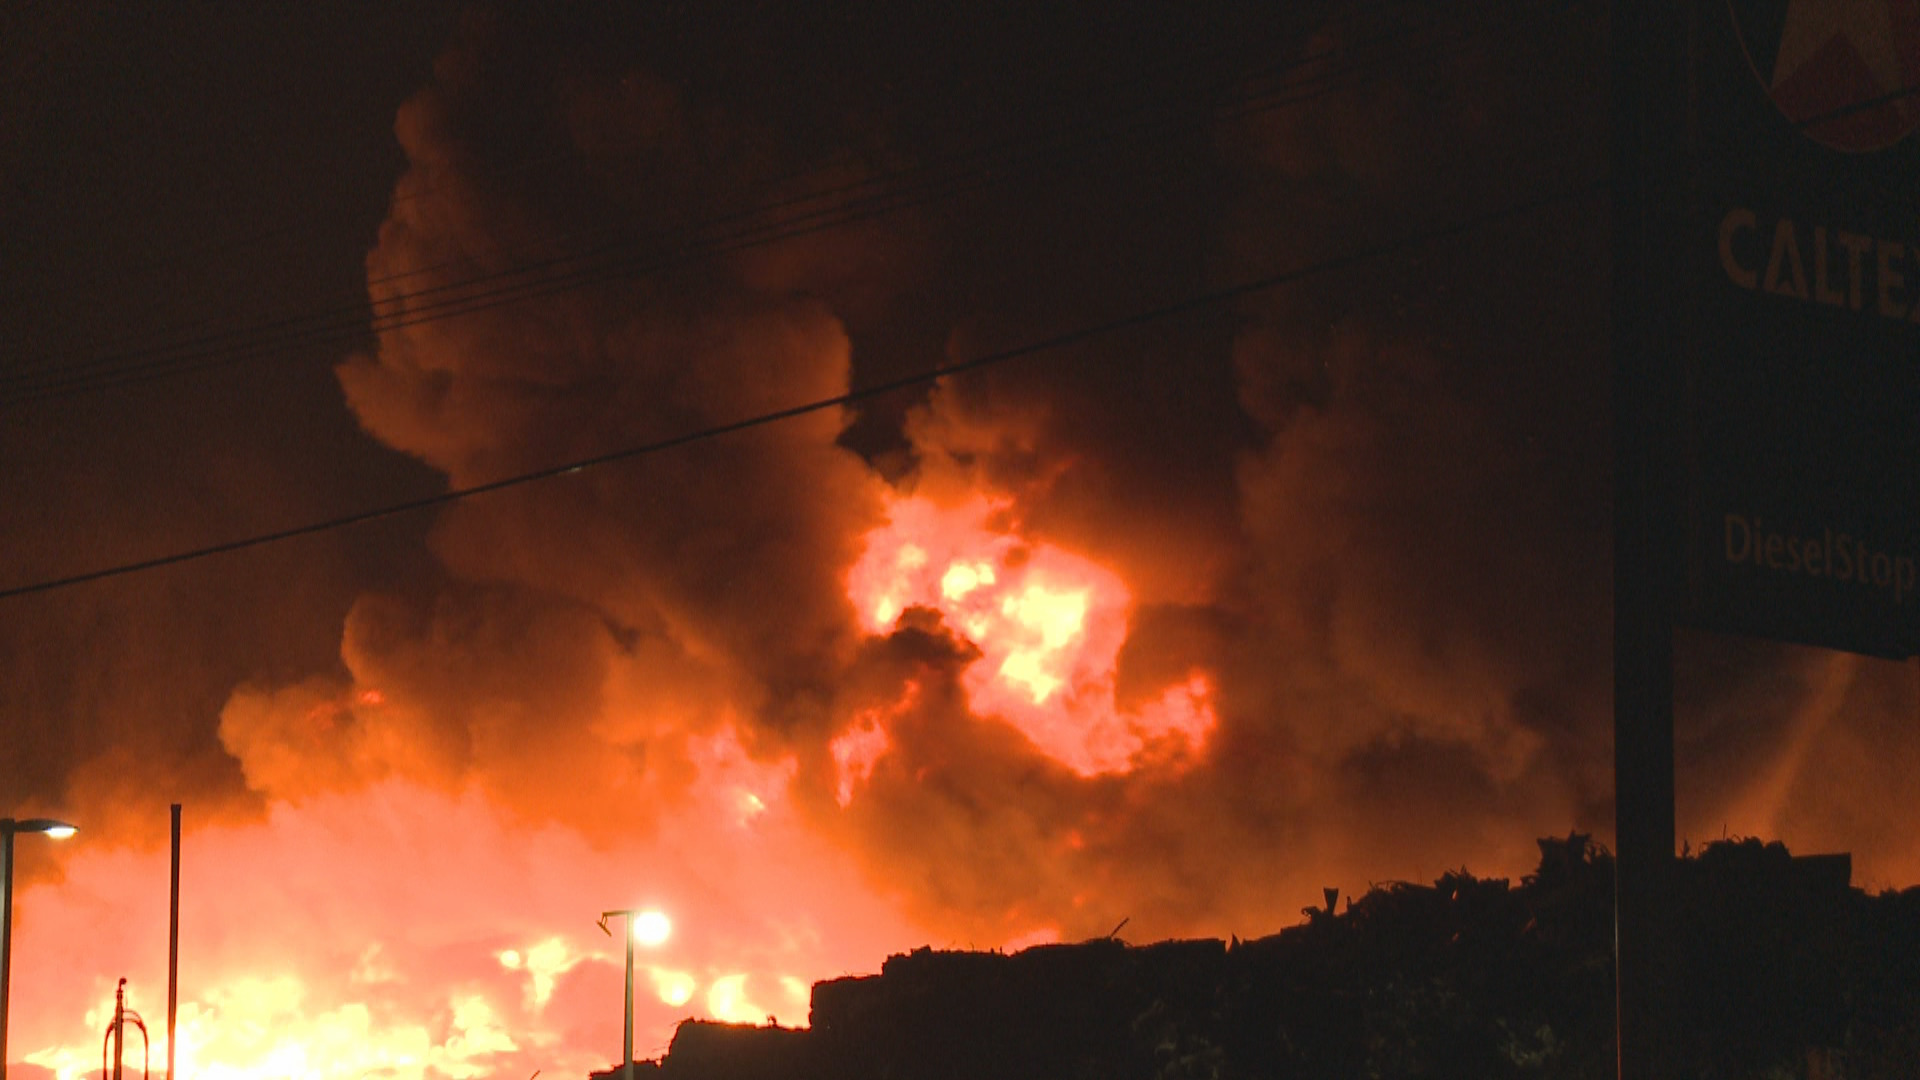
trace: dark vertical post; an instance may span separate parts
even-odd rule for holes
[[[125,1012],[124,1000],[126,980],[123,976],[119,981],[116,991],[116,1002],[111,1031],[111,1047],[112,1057],[111,1080],[123,1080],[124,1034]]]
[[[1685,146],[1688,3],[1665,0],[1616,0],[1613,10],[1613,249],[1614,591],[1617,1049],[1620,1080],[1648,1080],[1674,1074],[1666,1020],[1674,986],[1662,935],[1667,916],[1674,846],[1673,673],[1672,632],[1681,553],[1676,490],[1680,372],[1685,356],[1684,328],[1675,314],[1682,290],[1673,252]]]
[[[180,895],[179,884],[182,804],[174,803],[170,807],[171,820],[170,916],[169,927],[167,1031],[167,1079],[174,1080],[176,1054],[175,1047],[178,986],[179,902]]]
[[[0,876],[4,876],[4,916],[0,918],[0,1080],[5,1080],[7,1073],[7,1034],[10,985],[13,854],[14,833],[12,821],[8,819],[0,829],[0,848],[4,849],[3,863],[0,867]]]
[[[623,1080],[634,1080],[634,1050],[633,1039],[634,996],[633,983],[634,942],[633,912],[629,910],[624,914],[624,931],[626,939],[625,1008],[623,1051]]]

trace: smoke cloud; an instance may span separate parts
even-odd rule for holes
[[[365,268],[371,297],[392,324],[335,368],[347,407],[367,434],[461,488],[727,425],[932,367],[1123,319],[1154,306],[1552,195],[1538,210],[1174,318],[1093,335],[965,375],[462,500],[435,516],[407,571],[366,587],[333,578],[311,605],[337,658],[250,669],[199,668],[182,707],[198,726],[96,752],[48,738],[28,747],[20,806],[75,805],[119,844],[152,845],[154,797],[113,780],[135,756],[214,807],[202,842],[248,852],[258,829],[323,830],[328,819],[493,838],[458,848],[476,878],[440,953],[355,925],[360,986],[391,988],[411,965],[468,968],[426,1039],[446,1075],[526,1049],[486,1043],[520,1023],[569,1041],[554,1019],[606,990],[612,954],[542,943],[596,885],[704,911],[705,960],[651,971],[661,1002],[795,1019],[793,986],[919,941],[984,947],[1104,934],[1124,919],[1137,937],[1271,932],[1329,885],[1530,868],[1537,835],[1611,828],[1610,536],[1602,101],[1596,15],[1566,13],[1522,54],[1512,25],[1434,29],[1412,53],[1375,45],[1385,27],[1348,19],[1271,43],[1278,56],[1371,58],[1324,99],[1181,101],[1183,123],[1003,164],[977,183],[773,242],[712,231],[742,212],[954,172],[980,125],[938,94],[969,45],[935,20],[906,31],[925,52],[914,65],[795,15],[751,33],[745,47],[791,34],[779,65],[748,79],[696,15],[570,24],[519,9],[470,18],[394,126],[407,163]],[[1851,848],[1869,880],[1904,880],[1920,863],[1898,809],[1914,792],[1913,685],[1900,666],[1689,634],[1681,648],[1681,824],[1690,838],[1763,830],[1801,848]],[[1137,42],[1016,70],[978,102],[1045,100],[1141,59]],[[447,319],[434,306],[529,265],[608,266],[626,264]],[[435,889],[380,895],[410,860],[400,842],[354,879],[356,904],[430,908]],[[1068,135],[1135,102],[1106,90],[1068,111]],[[292,566],[265,557],[220,593],[228,605]],[[1105,610],[1121,611],[1110,661],[1089,646]],[[1032,640],[996,654],[987,616]],[[1049,740],[1095,716],[1105,743]],[[13,690],[41,713],[79,695]],[[191,622],[201,647],[257,653]],[[338,839],[304,833],[320,858],[347,858]],[[908,583],[862,590],[866,564]],[[347,901],[299,918],[349,921]],[[501,855],[537,837],[551,857]],[[169,612],[213,610],[174,595]]]

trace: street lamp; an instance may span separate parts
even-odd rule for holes
[[[623,1047],[623,1080],[633,1080],[633,1027],[634,1001],[633,984],[634,946],[637,939],[650,947],[663,943],[670,932],[670,924],[666,916],[658,911],[635,909],[619,909],[603,912],[597,924],[604,933],[613,936],[608,924],[609,917],[620,916],[625,919],[626,939],[624,1034]]]
[[[4,878],[4,914],[0,916],[0,1080],[5,1080],[7,1068],[7,1039],[10,980],[13,856],[15,833],[40,833],[55,839],[65,839],[78,831],[75,826],[58,820],[42,818],[19,820],[0,817],[0,848],[4,849],[0,878]]]

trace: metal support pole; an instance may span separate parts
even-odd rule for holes
[[[1674,858],[1673,627],[1682,561],[1678,484],[1680,378],[1690,335],[1673,310],[1678,306],[1673,222],[1685,167],[1690,4],[1659,0],[1616,0],[1613,11],[1614,88],[1613,191],[1614,636],[1617,1048],[1620,1080],[1650,1080],[1675,1073],[1668,1005],[1674,1001],[1675,972],[1663,939],[1669,919]]]
[[[175,803],[170,807],[171,820],[170,916],[169,925],[167,1032],[167,1079],[175,1080],[175,1054],[178,983],[179,921],[179,880],[181,841],[181,804]]]
[[[123,976],[119,981],[116,993],[116,1006],[111,1032],[111,1049],[112,1057],[111,1080],[123,1080],[123,1065],[125,1010],[124,1000],[126,980]]]
[[[3,865],[0,869],[0,876],[4,876],[4,917],[0,919],[0,1080],[5,1080],[7,1073],[7,1038],[10,983],[13,861],[14,832],[11,827],[0,828],[0,847],[4,847]]]
[[[633,1080],[634,1050],[633,1018],[634,1014],[634,992],[633,988],[634,948],[633,915],[628,911],[624,921],[624,934],[626,942],[623,1080]]]
[[[4,878],[4,900],[0,914],[0,1080],[6,1078],[8,1013],[10,990],[12,900],[14,837],[19,832],[44,834],[54,839],[61,839],[71,836],[77,831],[76,827],[63,821],[47,818],[16,820],[10,817],[0,817],[0,846],[5,847],[0,859],[0,878]]]

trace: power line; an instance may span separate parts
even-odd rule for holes
[[[1126,330],[1220,306],[1249,295],[1285,286],[1445,239],[1460,236],[1590,194],[1604,186],[1596,181],[1301,266],[1203,293],[965,361],[943,364],[827,397],[677,435],[491,481],[283,529],[165,555],[0,590],[0,600],[30,595],[188,562],[336,530],[572,474],[807,415],[1017,360],[1038,356]]]
[[[191,243],[129,264],[97,268],[69,283],[93,286],[109,280],[126,280],[176,265],[190,257],[200,258],[249,247],[269,239],[311,234],[322,222],[303,219],[284,222],[237,237]],[[1237,51],[1246,51],[1251,43],[1239,38],[1224,48],[1210,43],[1181,51],[1144,71],[1100,71],[1101,80],[1083,88],[1084,94],[1095,95],[1144,79],[1176,77],[1194,68],[1212,64]],[[461,182],[516,176],[563,162],[575,152],[570,149],[550,149],[527,156],[498,161],[462,173]],[[1397,7],[1446,3],[1455,0],[1374,0],[1342,11],[1312,29],[1317,33],[1381,15]],[[389,197],[389,204],[404,204],[450,188],[445,181],[419,185]],[[454,263],[437,263],[398,271],[367,283],[378,284],[444,268]],[[495,118],[524,118],[534,115],[532,106],[515,106],[491,115]],[[766,180],[765,185],[774,189],[802,178],[797,173]],[[187,330],[221,320],[219,316],[170,327],[174,330]],[[1065,114],[1085,102],[1052,103],[1055,111]],[[964,65],[950,63],[941,74],[952,76]],[[1192,8],[1181,8],[1182,14],[1197,14]],[[94,263],[107,252],[94,252]],[[39,67],[46,67],[44,50]],[[555,239],[572,239],[564,233]]]
[[[0,407],[57,398],[268,357],[302,346],[349,343],[376,334],[608,282],[651,275],[734,252],[791,239],[974,192],[1166,130],[1189,119],[1187,110],[1176,105],[1106,119],[1106,126],[1083,124],[1020,142],[795,197],[705,222],[662,249],[637,249],[631,242],[616,242],[582,252],[330,310],[105,358],[60,373],[41,369],[0,381]],[[1407,26],[1349,47],[1325,50],[1256,71],[1223,75],[1204,90],[1215,93],[1221,84],[1242,84],[1241,91],[1204,108],[1213,120],[1315,99],[1357,85],[1375,72],[1380,58],[1364,59],[1260,89],[1255,80],[1283,76],[1427,30],[1438,21]],[[768,211],[794,211],[762,221]]]
[[[43,368],[0,379],[0,385],[13,384],[0,400],[29,400],[112,384],[120,374],[156,375],[179,362],[220,357],[243,359],[258,351],[273,352],[279,344],[335,340],[342,329],[351,337],[361,336],[370,306],[378,319],[386,310],[431,297],[433,310],[490,299],[505,291],[533,288],[583,275],[588,281],[611,269],[620,277],[623,261],[657,254],[630,241],[615,240],[571,253],[368,301],[362,297],[347,305],[110,356],[60,371]],[[851,214],[847,221],[864,218],[860,207],[891,197],[905,207],[940,197],[939,184],[952,182],[967,167],[979,175],[1004,165],[1007,153],[1048,151],[1046,139],[1075,134],[1076,125],[1034,138],[977,148],[948,159],[795,196],[714,218],[662,240],[673,253],[664,260],[674,266],[701,257],[706,246],[721,254],[737,249],[738,229],[771,229],[771,241],[790,237],[786,230],[835,213]],[[759,223],[764,215],[791,210],[799,216]],[[933,185],[931,192],[915,197],[913,188],[901,184]],[[1301,65],[1325,58],[1323,54],[1302,58]],[[703,238],[713,229],[722,230],[717,237]]]
[[[257,231],[248,237],[190,244],[131,266],[122,266],[81,276],[75,284],[85,285],[111,279],[127,280],[143,271],[156,271],[191,256],[202,257],[256,245],[261,241],[308,233],[316,222],[295,220]],[[574,155],[572,150],[552,149],[528,157],[464,169],[457,181],[442,180],[411,184],[388,200],[395,205],[411,202],[459,184],[523,174],[541,166],[556,165]],[[1107,70],[1091,85],[1081,88],[1083,95],[1096,97],[1128,83],[1155,78],[1173,78],[1196,67],[1209,67],[1229,54],[1230,49],[1210,46],[1187,49],[1144,72],[1115,73]],[[401,269],[366,282],[372,286],[463,265],[459,260],[447,260]],[[138,344],[138,337],[123,336],[86,350],[55,354],[47,359],[59,360],[84,355],[98,349],[148,351]],[[227,317],[222,313],[160,327],[161,333],[189,333],[223,324]],[[1359,11],[1345,15],[1335,23],[1358,18],[1362,12],[1406,4],[1443,2],[1447,0],[1376,0]],[[762,179],[760,189],[777,191],[804,178],[804,172]],[[1087,103],[1084,99],[1050,103],[1045,110],[1066,116]],[[490,119],[534,116],[531,106],[522,106],[490,114]],[[561,243],[606,234],[580,232],[552,234],[547,239]],[[347,301],[349,312],[363,312],[366,305],[364,289]],[[159,348],[168,349],[188,347],[203,339],[198,335]],[[503,247],[494,251],[514,262],[519,257]],[[567,257],[579,257],[600,250],[597,246]],[[1230,48],[1244,50],[1247,44],[1236,40]],[[832,167],[833,162],[824,162],[811,171]],[[1025,112],[1022,121],[1032,120],[1034,112]],[[41,364],[42,374],[56,365]],[[958,65],[950,65],[945,74],[953,74]],[[280,325],[280,320],[270,320],[268,326]]]

